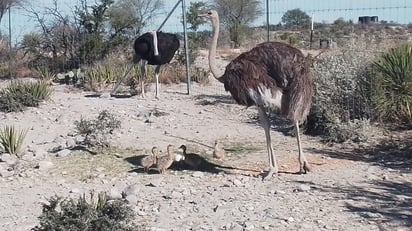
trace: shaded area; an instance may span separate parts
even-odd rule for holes
[[[129,98],[133,97],[132,95],[128,94],[124,94],[118,93],[114,94],[106,93],[95,93],[93,94],[88,94],[83,97],[88,98],[99,98],[103,97],[112,98]]]
[[[226,166],[214,163],[199,155],[199,156],[202,160],[200,166],[195,169],[190,166],[183,161],[176,162],[173,162],[172,166],[167,169],[171,170],[180,171],[189,170],[213,173],[217,174],[222,172],[226,174],[230,174],[232,173],[228,170],[245,170],[243,169],[237,168],[229,166]],[[144,173],[144,170],[140,163],[142,159],[148,155],[138,155],[136,156],[128,157],[124,158],[125,161],[135,166],[136,168],[130,171],[131,172]],[[156,166],[154,164],[148,172],[150,174],[156,174],[160,173],[156,170]]]
[[[214,95],[202,94],[194,97],[194,98],[197,102],[196,101],[196,105],[208,105],[227,104],[237,104],[232,97],[233,96],[227,95]]]
[[[412,173],[412,135],[407,133],[404,135],[400,136],[397,138],[386,138],[381,140],[375,145],[360,148],[350,149],[344,150],[335,148],[327,150],[323,149],[311,149],[310,152],[327,156],[334,158],[365,162],[384,167],[398,170],[405,173]]]
[[[407,227],[412,227],[412,186],[411,182],[376,181],[367,182],[360,185],[355,185],[341,186],[337,187],[324,185],[318,185],[311,182],[297,181],[297,183],[310,185],[316,191],[325,192],[339,200],[343,201],[345,206],[349,212],[354,213],[367,220],[376,222],[383,230],[394,230],[392,228],[399,227],[399,225]],[[394,225],[396,227],[389,227]]]

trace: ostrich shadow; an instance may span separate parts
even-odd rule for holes
[[[251,172],[255,170],[239,168],[237,167],[227,166],[215,163],[212,162],[200,155],[198,155],[201,159],[201,164],[197,168],[193,168],[189,165],[182,161],[175,162],[167,169],[180,172],[193,171],[197,171],[210,173],[217,174],[221,173],[228,174],[235,174],[232,170],[238,170]],[[141,159],[149,155],[135,155],[137,156],[127,157],[123,159],[126,161],[136,167],[128,172],[145,173],[144,168],[140,165]],[[156,174],[160,173],[156,170],[156,164],[148,170],[147,174]]]
[[[95,93],[91,94],[88,94],[83,97],[88,98],[101,98],[102,96],[107,94],[109,96],[106,98],[117,98],[115,99],[119,98],[120,99],[125,98],[129,98],[133,97],[132,95],[125,93],[126,94],[117,93],[113,94],[109,93]]]
[[[208,105],[227,104],[236,104],[236,103],[230,95],[216,95],[202,94],[194,97],[194,98],[197,102],[196,101],[196,105],[200,105],[204,106]]]

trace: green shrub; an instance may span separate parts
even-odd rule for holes
[[[412,124],[412,44],[410,43],[389,50],[381,55],[378,59],[373,62],[372,67],[376,73],[371,83],[372,84],[371,99],[373,104],[373,108],[378,118],[387,121],[398,121],[398,120]]]
[[[116,82],[117,78],[119,78],[118,73],[122,73],[126,70],[126,66],[118,66],[114,67],[109,65],[101,65],[97,65],[92,67],[87,70],[85,75],[84,84],[85,88],[92,91],[99,92],[103,90],[113,83]]]
[[[0,110],[6,112],[11,112],[22,111],[26,107],[35,107],[39,106],[40,102],[49,99],[53,91],[50,85],[46,81],[27,82],[18,80],[13,82],[6,88],[0,91]]]
[[[115,118],[115,116],[106,110],[101,111],[96,119],[86,120],[82,118],[78,121],[75,121],[74,123],[78,134],[84,136],[84,144],[88,146],[99,146],[108,147],[109,145],[108,139],[108,135],[113,133],[114,130],[120,128],[121,122]]]
[[[7,126],[7,125],[0,129],[0,151],[6,153],[13,154],[20,158],[21,150],[24,140],[28,131],[29,130],[22,130],[18,131],[14,126]]]
[[[40,224],[32,230],[39,231],[57,231],[61,230],[80,231],[132,231],[143,230],[142,227],[133,222],[134,215],[133,210],[129,207],[125,201],[118,199],[111,200],[103,193],[99,193],[98,196],[97,202],[94,201],[94,194],[92,191],[89,203],[84,195],[77,200],[71,199],[63,199],[57,196],[53,197],[48,200],[49,203],[43,205],[43,213],[39,216]]]

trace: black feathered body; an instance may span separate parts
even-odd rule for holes
[[[153,36],[148,32],[147,32],[136,39],[134,43],[135,56],[135,63],[142,59],[147,61],[149,65],[162,65],[170,62],[178,48],[179,48],[180,44],[178,37],[174,34],[167,33],[161,32],[156,32],[157,34],[158,47],[159,55],[155,57],[154,53]]]
[[[276,42],[266,42],[256,46],[248,52],[243,53],[227,65],[225,72],[223,76],[225,90],[230,92],[237,103],[242,105],[249,106],[255,105],[265,107],[275,111],[293,122],[303,122],[306,118],[309,112],[311,102],[313,77],[310,71],[309,65],[301,51],[287,44]]]

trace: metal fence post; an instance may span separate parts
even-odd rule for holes
[[[184,0],[182,0],[182,6],[183,22],[184,40],[184,44],[186,64],[186,70],[187,88],[187,94],[190,95],[191,89],[190,73],[189,58],[189,53],[187,29],[186,14],[186,1]]]

